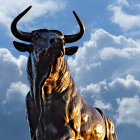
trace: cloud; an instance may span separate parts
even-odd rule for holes
[[[129,7],[129,2],[128,4],[127,0],[117,0],[118,4],[123,5]]]
[[[23,78],[22,76],[26,77],[25,76],[25,74],[24,76],[26,69],[27,57],[23,55],[21,55],[17,58],[14,57],[9,50],[4,48],[0,48],[0,59],[1,71],[0,75],[1,77],[0,82],[4,84],[1,85],[4,85],[6,81],[8,84],[9,82],[14,81],[18,78],[16,77],[20,78],[20,77]],[[16,76],[15,75],[16,73]]]
[[[134,76],[133,76],[129,74],[126,76],[126,79],[118,78],[115,79],[110,83],[109,84],[110,87],[113,88],[117,85],[121,85],[128,89],[129,88],[133,87],[138,88],[140,89],[140,81],[136,80],[135,80]]]
[[[109,101],[113,104],[114,104],[115,111],[118,107],[118,106],[119,105],[115,104],[117,98],[122,98],[126,97],[131,98],[135,95],[139,96],[140,98],[140,92],[139,94],[140,88],[140,80],[134,79],[136,78],[132,75],[128,74],[124,77],[125,76],[121,77],[117,77],[111,81],[107,81],[106,88],[107,86],[106,90],[107,89],[102,95],[102,97],[106,99],[106,101],[110,102]],[[105,96],[109,97],[107,98],[107,100]]]
[[[5,104],[9,101],[13,100],[17,100],[24,101],[26,96],[29,91],[29,87],[25,84],[24,85],[21,81],[19,82],[15,82],[11,83],[9,88],[7,89],[6,98],[3,102],[3,104]]]
[[[102,85],[104,88],[106,86],[106,82],[102,81],[102,82],[96,84],[92,83],[88,85],[84,88],[80,87],[80,91],[83,93],[86,92],[92,92],[98,94],[96,93],[100,93]]]
[[[139,94],[140,88],[140,81],[135,79],[136,78],[132,75],[129,74],[125,76],[127,77],[122,78],[118,77],[109,82],[109,80],[102,82],[94,84],[92,83],[84,88],[80,87],[80,92],[86,101],[92,105],[92,106],[97,107],[101,109],[110,116],[114,121],[117,126],[124,124],[129,124],[138,125],[136,126],[140,127],[140,121],[137,121],[140,116],[139,110],[140,106],[140,92]]]
[[[134,124],[138,126],[139,128],[140,126],[140,110],[139,112],[140,106],[140,97],[136,95],[135,96],[131,98],[125,97],[121,99],[119,98],[118,97],[117,102],[119,106],[117,112],[118,114],[116,116],[116,120],[118,124],[126,124],[124,123],[130,124]]]
[[[140,93],[139,94],[140,88],[140,66],[139,62],[140,58],[140,49],[139,42],[130,38],[125,38],[127,37],[121,35],[117,36],[113,35],[102,29],[97,29],[96,31],[92,32],[89,40],[83,43],[83,46],[79,48],[78,52],[76,53],[75,57],[69,57],[68,62],[72,76],[75,81],[79,91],[82,95],[86,101],[92,105],[100,108],[112,118],[117,126],[123,124],[123,119],[125,119],[125,112],[122,111],[121,108],[124,108],[123,103],[125,100],[125,98],[132,99],[132,104],[134,105],[128,107],[132,108],[139,103]],[[139,117],[138,108],[136,108],[137,111],[132,115],[128,113],[128,120],[130,121],[125,121],[125,124],[132,124],[137,125],[133,120]]]
[[[44,1],[34,0],[29,1],[21,0],[20,1],[14,0],[8,0],[5,2],[4,2],[1,0],[0,1],[1,4],[0,9],[0,23],[1,23],[7,27],[9,28],[12,21],[14,17],[15,17],[21,12],[29,6],[31,5],[33,6],[30,12],[23,18],[22,22],[31,21],[36,18],[43,15],[49,13],[47,12],[51,13],[55,12],[64,8],[66,4],[67,3],[62,0],[60,0],[58,3],[58,0],[42,0]]]
[[[103,110],[112,110],[112,105],[110,103],[106,103],[101,100],[97,100],[96,98],[94,105],[95,106]]]
[[[126,38],[126,37],[121,35],[117,36],[113,35],[102,29],[97,29],[95,32],[91,33],[91,37],[88,41],[84,42],[82,47],[79,47],[79,49],[74,58],[73,57],[69,57],[68,59],[68,63],[70,67],[71,72],[76,82],[79,87],[82,86],[88,85],[92,83],[97,83],[105,80],[110,78],[114,78],[117,76],[125,75],[126,74],[135,71],[135,69],[139,69],[139,65],[137,60],[140,59],[140,51],[139,42],[130,38]]]
[[[122,57],[130,59],[134,57],[136,55],[140,55],[140,47],[136,48],[132,48],[130,47],[122,49],[115,48],[111,47],[107,47],[103,49],[100,54],[101,59],[105,60],[110,59],[115,56]]]
[[[5,139],[21,139],[21,137],[24,139],[29,139],[28,127],[26,119],[25,108],[25,97],[29,89],[27,85],[26,71],[26,67],[27,57],[22,55],[21,54],[18,58],[14,57],[8,49],[0,48],[0,96],[0,120],[1,124],[0,129],[1,130],[0,133],[1,137]],[[8,136],[7,134],[8,132]]]
[[[21,55],[17,58],[14,57],[8,49],[0,48],[0,65],[1,69],[0,74],[0,96],[1,100],[0,104],[4,103],[5,104],[9,101],[14,99],[15,100],[24,100],[25,96],[25,95],[29,89],[27,85],[26,70],[27,57]]]
[[[119,25],[122,29],[128,30],[134,28],[139,28],[140,26],[139,22],[140,18],[140,14],[129,14],[129,12],[127,12],[131,9],[130,8],[132,9],[132,6],[136,11],[135,7],[139,6],[138,5],[134,3],[132,3],[130,7],[129,3],[125,0],[118,0],[118,3],[112,4],[108,6],[108,10],[114,13],[113,14],[113,15],[111,19],[112,22]],[[125,7],[125,5],[128,9],[126,10],[127,9],[123,7]]]
[[[82,87],[83,86],[79,87],[80,94],[81,93],[85,100],[87,100],[89,104],[90,103],[92,105],[94,105],[95,102],[96,107],[98,107],[104,109],[109,109],[112,107],[108,104],[104,103],[101,99],[101,95],[102,91],[104,91],[106,88],[106,83],[107,85],[106,81],[102,81],[98,83],[91,83],[88,85],[86,85]],[[102,106],[105,105],[104,107]]]

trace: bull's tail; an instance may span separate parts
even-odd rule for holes
[[[117,140],[117,137],[115,132],[114,125],[111,119],[98,108],[96,108],[103,118],[105,122],[106,130],[106,134],[104,140]]]

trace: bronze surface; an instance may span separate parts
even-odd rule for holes
[[[31,7],[30,7],[24,11],[13,21],[12,26],[12,33],[18,38],[22,40],[30,42],[32,44],[27,45],[23,43],[15,42],[14,41],[14,45],[18,50],[23,52],[28,51],[29,55],[27,66],[27,74],[30,86],[30,90],[26,98],[27,118],[29,123],[30,129],[31,139],[34,140],[117,140],[116,133],[115,135],[114,125],[110,118],[99,109],[93,107],[86,102],[81,96],[78,92],[73,79],[72,78],[69,71],[67,62],[63,55],[72,55],[77,52],[78,47],[73,47],[65,48],[65,43],[76,41],[82,37],[84,33],[84,25],[75,12],[73,12],[80,26],[80,31],[78,34],[70,35],[63,35],[60,31],[44,29],[36,30],[29,33],[21,32],[16,29],[16,24],[19,19],[26,14]]]

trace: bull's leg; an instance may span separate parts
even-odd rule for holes
[[[65,126],[65,127],[60,133],[58,136],[58,139],[56,140],[75,140],[75,133],[69,126]]]
[[[106,127],[106,135],[104,139],[105,140],[117,140],[117,134],[116,136],[114,125],[111,119],[98,108],[96,108],[102,116],[104,119]]]
[[[105,119],[107,131],[107,137],[108,139],[106,140],[117,140],[117,137],[114,129],[114,125],[110,118],[106,115],[105,114]]]
[[[39,118],[39,113],[37,107],[34,103],[30,93],[29,91],[26,97],[26,103],[27,117],[29,123],[31,138],[33,140],[37,140],[36,135],[36,130]]]

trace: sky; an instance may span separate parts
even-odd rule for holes
[[[32,4],[32,8],[20,22],[17,27],[21,30],[29,32],[36,29],[43,29],[43,28],[60,30],[64,34],[72,34],[79,31],[79,27],[72,12],[74,9],[85,25],[85,34],[80,41],[70,44],[66,44],[66,48],[74,45],[79,46],[78,52],[72,57],[67,57],[70,71],[78,90],[85,100],[93,106],[102,109],[113,121],[115,125],[115,130],[119,140],[139,140],[140,136],[140,1],[138,0],[19,0],[21,1],[13,0],[5,0],[7,1],[0,0],[1,5],[0,8],[0,82],[0,138],[3,140],[30,140],[28,123],[26,117],[25,97],[29,89],[26,73],[26,64],[28,56],[28,53],[22,53],[17,51],[14,47],[12,42],[17,39],[11,34],[10,25],[13,19],[21,12]]]

